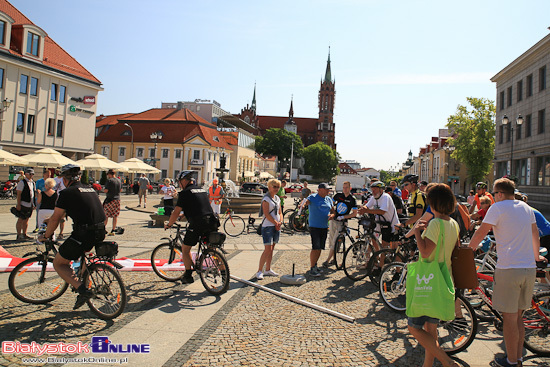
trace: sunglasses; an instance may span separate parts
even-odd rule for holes
[[[499,191],[495,191],[494,193],[495,195],[499,193],[503,193]]]
[[[406,186],[410,185],[410,183],[404,183],[404,186]]]
[[[390,187],[396,187],[396,185],[390,185]]]

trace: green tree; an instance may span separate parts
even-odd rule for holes
[[[89,171],[86,170],[82,171],[81,182],[86,185],[87,184],[89,183],[88,172]]]
[[[384,170],[380,170],[380,180],[383,182],[388,186],[393,179],[395,181],[399,183],[401,178],[402,180],[402,176],[397,176],[400,174],[397,172],[388,171]]]
[[[339,157],[338,153],[323,142],[318,142],[309,146],[304,149],[303,156],[305,159],[305,169],[306,173],[310,174],[316,179],[321,179],[327,181],[329,181],[338,174],[338,167]]]
[[[477,98],[469,97],[467,100],[470,106],[458,105],[456,114],[449,116],[447,125],[453,137],[449,141],[450,146],[454,147],[451,157],[465,165],[471,182],[482,181],[490,172],[494,155],[495,141],[495,102],[484,98]]]
[[[255,142],[256,152],[269,155],[277,155],[280,164],[283,159],[291,157],[292,143],[294,143],[293,153],[295,157],[300,157],[303,155],[304,149],[301,139],[297,134],[283,129],[275,128],[269,128],[263,136],[256,137]]]

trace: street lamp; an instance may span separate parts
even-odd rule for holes
[[[5,112],[10,106],[12,101],[5,98],[2,102],[0,109],[0,118],[3,117],[3,112]],[[2,120],[3,122],[3,119]]]
[[[154,132],[150,134],[151,141],[152,139],[154,142],[153,166],[156,168],[156,163],[157,157],[156,159],[157,144],[158,140],[161,140],[163,136],[164,135],[160,132]]]
[[[509,174],[511,175],[515,174],[513,172],[513,151],[514,131],[514,125],[510,122],[508,117],[506,116],[508,115],[504,115],[502,119],[502,123],[503,125],[507,125],[510,123],[510,127],[509,126],[511,137],[511,151],[510,166],[510,170]],[[521,114],[520,113],[516,119],[516,125],[520,127],[523,123],[523,118]]]
[[[130,128],[131,132],[131,157],[129,158],[133,158],[134,157],[133,153],[134,155],[134,136],[133,129],[128,123],[124,123],[124,125]]]

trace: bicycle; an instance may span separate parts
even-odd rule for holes
[[[230,207],[230,199],[226,198],[228,205],[226,210],[220,219],[220,222],[223,222],[223,227],[226,234],[232,237],[236,237],[244,233],[245,229],[245,222],[243,218],[239,216],[234,214],[234,211]]]
[[[358,224],[358,229],[348,227],[348,220],[342,221],[342,226],[339,232],[335,241],[334,248],[334,256],[336,269],[340,270],[344,268],[344,261],[346,250],[346,236],[352,244],[356,241],[350,234],[350,231],[353,230],[360,232],[359,226]],[[354,219],[353,217],[349,219]]]
[[[297,211],[291,214],[289,218],[289,227],[293,230],[299,232],[306,232],[309,228],[309,208],[305,206],[301,211]]]
[[[214,295],[219,295],[225,293],[229,286],[230,273],[228,263],[224,256],[218,249],[222,247],[226,237],[222,232],[212,232],[207,235],[201,236],[199,241],[198,248],[193,264],[194,270],[199,274],[201,282],[206,291]],[[154,272],[161,278],[168,281],[176,282],[182,278],[185,270],[182,258],[182,247],[183,242],[182,229],[180,224],[174,223],[173,227],[176,227],[176,234],[161,238],[169,241],[161,244],[154,249],[151,255],[151,264]]]
[[[351,280],[356,281],[364,279],[368,274],[367,270],[369,261],[375,250],[373,243],[377,244],[378,248],[381,248],[381,244],[375,233],[376,222],[373,214],[362,216],[359,220],[359,227],[362,227],[364,232],[359,236],[359,240],[355,241],[345,252],[343,262],[343,268],[346,275]]]
[[[124,267],[113,259],[118,252],[118,245],[114,242],[105,241],[95,245],[95,255],[90,252],[83,254],[78,261],[73,261],[72,266],[78,278],[93,294],[87,303],[91,311],[101,319],[108,320],[118,317],[123,311],[127,303],[126,290],[122,279],[117,270]],[[66,292],[68,285],[57,273],[53,267],[53,259],[57,253],[56,242],[48,240],[45,244],[45,251],[37,250],[34,257],[28,258],[16,266],[10,274],[8,282],[10,292],[18,299],[24,302],[34,304],[45,304],[58,298]],[[32,255],[34,253],[26,253],[24,257]]]

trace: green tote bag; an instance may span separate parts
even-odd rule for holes
[[[440,247],[442,247],[445,254],[445,238],[443,222],[441,219],[432,219],[440,221],[440,233],[436,249],[435,259],[431,262],[427,262],[420,257],[419,261],[410,263],[407,268],[406,291],[406,313],[408,317],[414,317],[427,316],[446,321],[455,319],[455,314],[454,310],[455,290],[454,285],[449,271],[445,262],[438,263]]]

